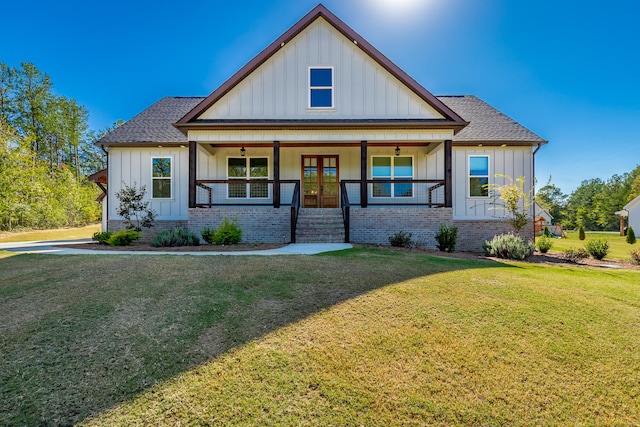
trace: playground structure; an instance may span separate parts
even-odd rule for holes
[[[547,225],[547,221],[544,217],[540,216],[535,218],[534,227],[534,232],[537,237],[542,234],[545,227],[547,227],[552,237],[561,238],[565,238],[567,237],[562,228],[561,224],[557,223],[554,225]],[[553,230],[550,228],[553,227]]]

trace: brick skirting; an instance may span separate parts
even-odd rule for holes
[[[389,245],[389,237],[401,231],[412,233],[412,239],[420,243],[422,247],[436,249],[435,236],[441,224],[453,225],[459,227],[456,251],[482,251],[482,243],[495,235],[512,231],[507,221],[499,219],[493,220],[452,220],[452,208],[385,208],[371,207],[367,208],[351,208],[350,213],[350,242],[358,243]],[[290,208],[240,208],[189,208],[189,220],[155,221],[153,228],[143,230],[143,241],[147,241],[160,230],[170,230],[177,227],[185,228],[199,236],[203,227],[217,227],[224,218],[237,218],[238,224],[243,231],[243,243],[290,243]],[[108,229],[114,231],[125,227],[122,220],[109,220]],[[530,222],[521,235],[533,239],[533,222]]]
[[[246,243],[286,243],[290,242],[291,229],[290,225],[291,217],[290,207],[276,208],[267,207],[263,208],[239,208],[189,208],[189,214],[188,229],[198,235],[204,227],[217,227],[226,216],[228,219],[237,218],[237,222],[243,233],[242,241]]]

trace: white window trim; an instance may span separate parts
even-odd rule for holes
[[[250,180],[271,180],[271,174],[270,157],[265,155],[263,156],[242,156],[232,155],[226,157],[225,166],[227,180],[232,180],[239,177],[229,177],[229,159],[246,159],[247,176],[243,179]],[[250,158],[267,158],[267,178],[262,178],[250,177]],[[244,197],[229,197],[229,188],[227,185],[226,200],[270,200],[272,197],[271,190],[271,186],[268,185],[268,192],[267,197],[250,197],[250,183],[247,183],[246,196]]]
[[[174,182],[173,178],[174,176],[174,165],[173,156],[152,156],[150,161],[151,165],[151,200],[173,200],[173,196]],[[170,175],[168,179],[170,180],[170,197],[166,198],[162,197],[153,197],[153,186],[154,180],[158,179],[162,179],[166,180],[166,177],[153,177],[153,163],[154,159],[166,159],[170,159]]]
[[[471,189],[470,180],[472,178],[487,178],[487,183],[490,184],[491,182],[491,163],[489,154],[476,154],[472,155],[468,155],[467,160],[467,165],[466,169],[467,175],[466,183],[467,189],[467,197],[471,199],[486,199],[490,197],[488,190],[486,196],[472,196],[470,193]],[[471,175],[470,164],[472,157],[487,157],[487,175]]]
[[[309,66],[307,75],[308,77],[308,89],[307,93],[308,95],[308,101],[307,108],[311,110],[335,110],[335,74],[333,66]],[[311,91],[314,89],[331,89],[331,107],[315,107],[311,106]],[[311,86],[311,69],[331,69],[332,86]]]
[[[399,179],[415,179],[415,155],[403,155],[399,156],[391,155],[371,155],[370,165],[371,177],[370,179],[375,180],[375,178],[387,178],[385,177],[374,177],[373,172],[373,158],[391,158],[391,176],[387,179],[395,180],[396,178],[394,175],[394,158],[401,157],[405,158],[410,156],[411,160],[412,170],[412,177],[404,176],[400,176]],[[370,190],[371,197],[377,199],[400,199],[402,200],[413,199],[416,197],[415,192],[415,186],[412,182],[412,195],[409,197],[405,197],[395,196],[395,186],[391,183],[391,196],[375,196],[373,193],[373,189]],[[402,180],[397,183],[402,184]]]

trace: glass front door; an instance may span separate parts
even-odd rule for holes
[[[302,155],[303,195],[303,207],[316,208],[336,208],[339,206],[338,173],[338,156],[334,155],[328,156]]]

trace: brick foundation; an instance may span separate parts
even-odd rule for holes
[[[511,225],[505,220],[495,219],[497,220],[459,220],[453,221],[453,225],[458,226],[458,236],[456,250],[482,252],[482,242],[492,239],[497,234],[513,232]],[[533,222],[529,222],[520,235],[529,239],[533,239],[533,232],[534,226]]]
[[[424,248],[436,248],[435,236],[441,223],[452,223],[452,208],[384,208],[370,207],[365,209],[359,208],[351,209],[350,218],[350,240],[355,243],[363,243],[388,245],[390,236],[402,231],[412,233],[412,240],[419,242]]]
[[[291,212],[289,207],[276,209],[271,207],[259,208],[240,208],[193,208],[189,209],[188,229],[198,235],[204,227],[217,227],[226,218],[237,218],[237,222],[243,233],[242,241],[246,243],[290,243],[291,226],[290,228]]]

